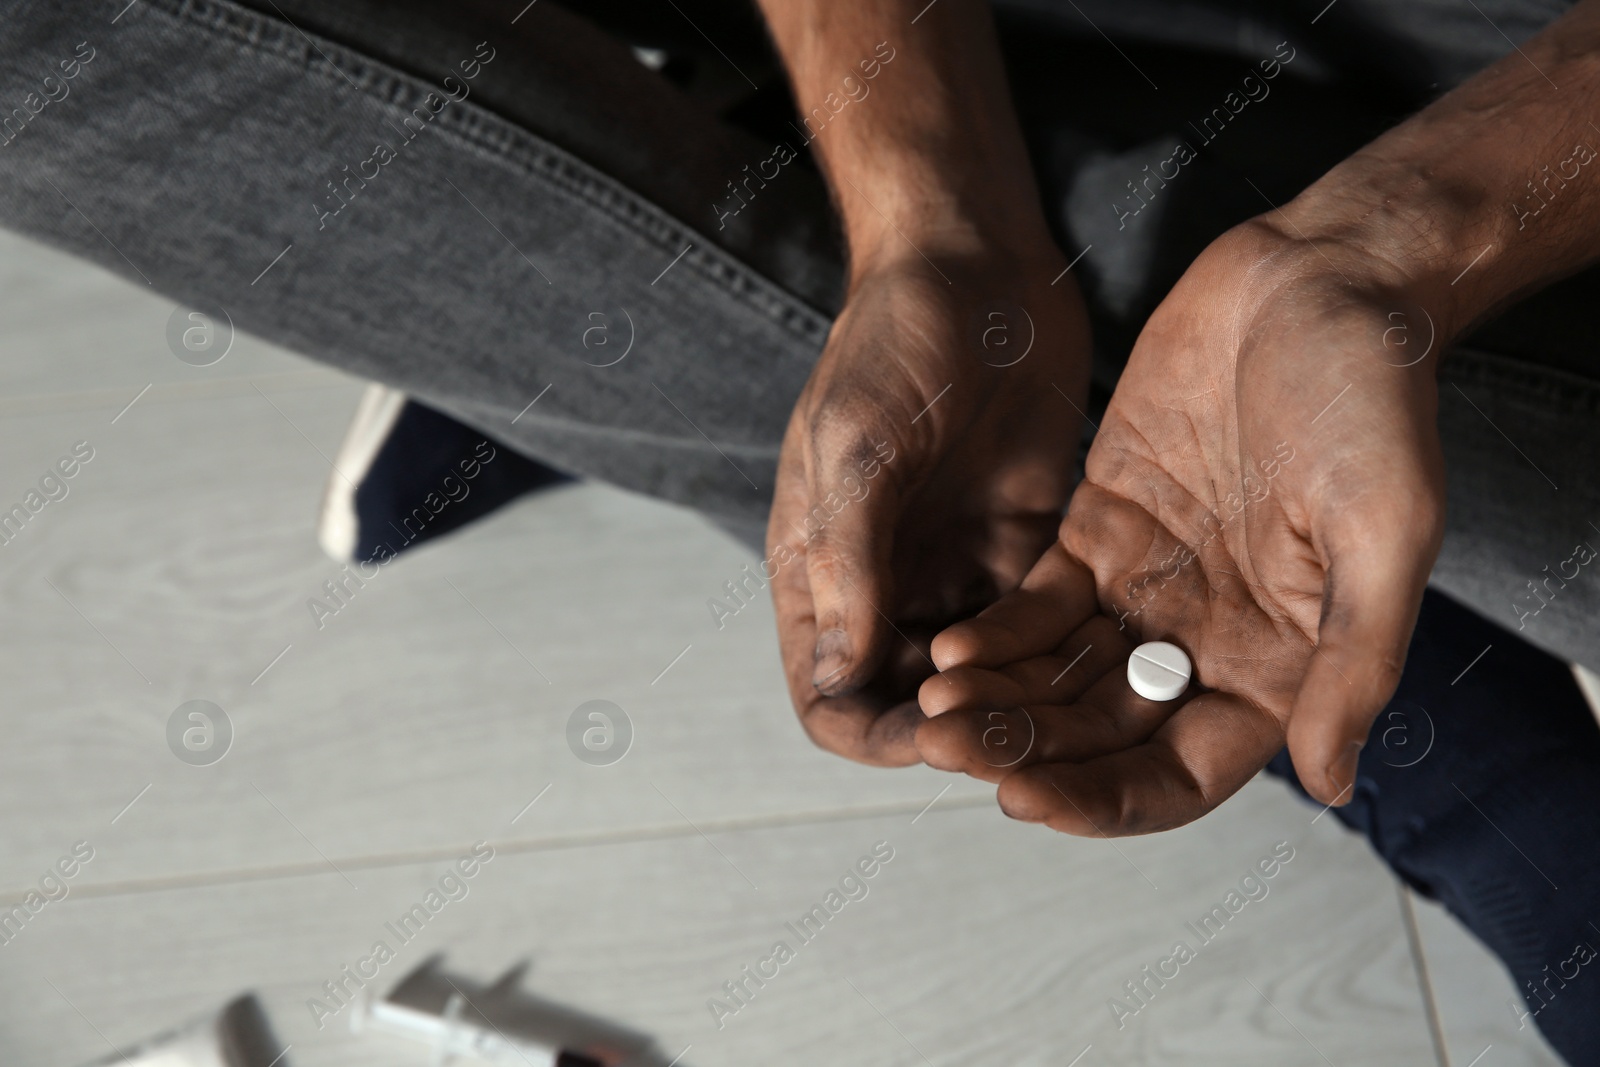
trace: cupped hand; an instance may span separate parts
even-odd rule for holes
[[[970,250],[947,254],[928,246],[869,264],[857,263],[847,299],[786,430],[767,540],[781,650],[793,702],[808,736],[827,750],[873,765],[916,763],[915,729],[925,719],[916,702],[917,685],[935,670],[927,648],[934,632],[1014,587],[1052,539],[1070,490],[1089,366],[1089,337],[1084,307],[1060,253],[1051,246],[1019,254]]]
[[[1438,346],[1429,312],[1405,298],[1403,282],[1387,262],[1349,244],[1307,241],[1268,218],[1233,229],[1201,255],[1152,317],[1138,340],[1092,448],[1058,539],[1014,593],[934,639],[931,655],[945,673],[925,682],[918,748],[930,764],[1000,781],[999,800],[1006,813],[1078,835],[1119,835],[1167,829],[1198,818],[1234,793],[1287,742],[1301,781],[1324,804],[1347,800],[1357,757],[1374,719],[1397,685],[1423,591],[1443,534],[1443,462],[1435,423]],[[1185,696],[1160,705],[1135,696],[1125,680],[1126,656],[1138,642],[1160,639],[1187,650],[1196,679]]]

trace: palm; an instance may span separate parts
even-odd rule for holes
[[[1353,643],[1332,641],[1328,610],[1337,587],[1371,611],[1372,590],[1393,581],[1380,607],[1400,619],[1386,628],[1408,632],[1436,546],[1442,472],[1432,423],[1432,364],[1407,367],[1391,304],[1329,265],[1301,262],[1285,284],[1266,284],[1248,268],[1261,262],[1259,249],[1235,240],[1207,251],[1154,316],[1137,345],[1102,426],[1055,550],[1023,584],[1032,594],[940,639],[935,658],[969,669],[924,690],[924,699],[964,714],[926,729],[930,762],[993,766],[971,719],[993,713],[1002,696],[1047,697],[1028,712],[1044,742],[1004,783],[1000,797],[1010,811],[1076,832],[1138,832],[1189,821],[1233,793],[1283,745],[1297,706],[1312,691],[1316,708],[1381,704],[1399,671],[1398,654],[1362,657]],[[1134,640],[1172,639],[1190,653],[1203,693],[1164,706],[1139,700],[1116,675]],[[1053,664],[1097,611],[1099,631],[1117,633],[1098,676],[1079,678],[1069,701],[1014,684],[1042,654]],[[1088,741],[1080,726],[1086,717],[1112,724]],[[1049,600],[1072,605],[1049,616],[1039,605]],[[1042,750],[1052,745],[1066,755],[1053,762]],[[1076,746],[1050,735],[1077,731]]]

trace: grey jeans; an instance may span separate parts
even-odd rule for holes
[[[843,273],[831,212],[751,10],[719,0],[653,5],[595,1],[579,16],[553,3],[452,5],[194,0],[27,0],[0,5],[0,224],[90,259],[189,305],[221,304],[239,328],[356,374],[390,383],[549,465],[687,505],[750,537],[765,523],[782,429],[826,335]],[[1442,4],[1340,6],[1314,26],[1242,1],[1180,6],[1011,0],[999,12],[1013,89],[1057,239],[1079,265],[1098,328],[1096,382],[1102,403],[1137,327],[1195,253],[1224,228],[1287,197],[1385,126],[1509,48],[1497,31],[1448,18]],[[1600,285],[1585,273],[1517,307],[1455,352],[1442,373],[1440,422],[1449,468],[1449,530],[1434,583],[1559,655],[1600,668],[1600,566],[1576,564],[1575,545],[1600,545],[1600,361],[1584,320]],[[1213,139],[1168,196],[1131,220],[1117,211],[1128,180],[1171,152],[1172,139],[1282,41],[1297,57],[1263,97]],[[630,44],[689,57],[705,73],[689,93],[638,61]],[[1563,5],[1483,0],[1498,25],[1524,35],[1551,19]],[[778,142],[794,148],[795,160],[774,164]]]

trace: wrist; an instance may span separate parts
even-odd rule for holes
[[[1503,208],[1481,184],[1447,184],[1425,166],[1366,159],[1358,154],[1263,220],[1288,238],[1308,243],[1333,260],[1353,284],[1426,309],[1443,344],[1449,343],[1515,294],[1538,283],[1521,275],[1524,265],[1511,255]]]
[[[1052,237],[1032,185],[998,194],[991,181],[982,196],[952,184],[948,171],[934,180],[904,171],[872,182],[852,175],[848,182],[840,180],[839,198],[854,198],[856,211],[841,207],[851,277],[888,269],[953,261],[980,263],[1004,273],[1047,271],[1043,280],[1050,281],[1066,263]]]
[[[941,227],[925,226],[915,237],[890,231],[887,237],[874,237],[870,244],[851,244],[847,283],[851,288],[868,278],[893,274],[924,273],[943,284],[960,276],[994,293],[1016,293],[1033,284],[1047,286],[1067,267],[1067,259],[1042,228],[1032,234],[1000,234],[969,219],[949,222]],[[1078,292],[1074,278],[1062,276],[1055,288],[1067,294]]]
[[[1024,157],[1010,178],[997,178],[994,172],[973,175],[967,165],[945,165],[902,154],[894,171],[836,174],[835,179],[852,278],[884,269],[928,269],[928,264],[975,263],[1000,276],[1046,271],[1045,283],[1067,265],[1053,239]]]
[[[1381,264],[1380,272],[1405,296],[1430,310],[1445,341],[1459,337],[1499,308],[1595,261],[1600,249],[1600,182],[1596,181],[1600,129],[1549,90],[1552,78],[1580,100],[1600,90],[1600,5],[1582,4],[1509,57],[1388,132],[1326,174],[1282,210],[1277,225],[1303,240],[1357,246]]]

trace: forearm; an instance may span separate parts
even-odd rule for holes
[[[1600,128],[1591,120],[1600,119],[1600,0],[1584,0],[1563,18],[1499,62],[1340,164],[1268,221],[1285,227],[1286,237],[1354,246],[1390,265],[1386,282],[1429,310],[1447,341],[1507,303],[1600,259]]]
[[[760,0],[774,39],[788,69],[805,134],[833,190],[856,271],[879,258],[917,254],[907,243],[951,253],[1009,246],[1024,254],[1049,238],[1005,78],[990,14],[983,0],[889,0],[797,3],[793,0]]]

